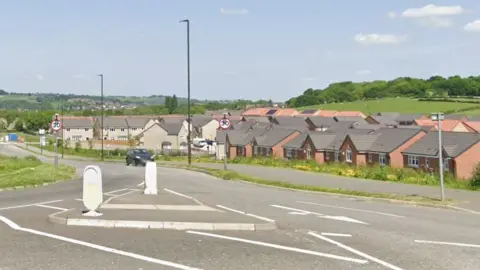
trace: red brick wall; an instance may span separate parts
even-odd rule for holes
[[[427,134],[424,132],[420,132],[411,138],[402,145],[389,154],[390,159],[390,163],[389,165],[393,167],[400,168],[404,167],[404,160],[402,152],[409,148],[410,146],[419,140]],[[408,161],[407,159],[407,163],[408,165]]]
[[[477,143],[466,151],[456,158],[454,163],[455,165],[455,173],[457,178],[462,179],[469,179],[472,177],[472,173],[480,160],[479,158],[480,150],[480,143]]]
[[[325,152],[318,151],[317,150],[314,154],[315,161],[320,164],[323,164],[325,161]]]
[[[284,156],[284,152],[283,147],[284,145],[292,140],[301,133],[297,131],[296,131],[290,135],[286,138],[276,145],[272,147],[272,157],[281,158]]]
[[[245,157],[249,158],[253,156],[253,151],[252,144],[248,144],[246,145],[245,146]]]
[[[346,161],[346,151],[350,146],[350,148],[352,152],[352,159],[351,164],[357,164],[357,151],[355,148],[353,143],[348,136],[347,136],[340,149],[341,153],[342,153],[341,157],[342,161],[349,163],[351,163]],[[334,162],[334,159],[333,160]]]

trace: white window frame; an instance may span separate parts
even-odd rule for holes
[[[425,158],[425,166],[426,168],[430,168],[430,165],[429,158]]]
[[[373,154],[372,153],[368,153],[368,162],[371,163],[373,162]]]
[[[339,151],[335,151],[334,154],[334,160],[335,162],[339,162],[341,158],[341,152]]]
[[[286,148],[285,151],[285,156],[288,158],[292,158],[292,149],[288,148]]]
[[[448,158],[444,158],[442,163],[444,172],[449,172],[449,161],[448,163],[449,159]]]
[[[310,145],[307,145],[306,154],[306,158],[307,160],[311,160],[312,158],[312,150]]]
[[[351,148],[347,148],[345,152],[345,160],[346,162],[351,163],[352,161],[352,152]]]
[[[408,166],[411,167],[418,168],[419,166],[419,156],[412,155],[408,155]]]
[[[387,165],[387,155],[384,153],[379,153],[379,163],[382,167],[383,166]]]

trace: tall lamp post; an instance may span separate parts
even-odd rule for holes
[[[190,166],[191,162],[191,111],[190,90],[190,21],[187,19],[183,20],[181,20],[180,23],[186,23],[187,29],[186,28],[187,40],[187,93],[187,110],[188,132],[187,138],[188,148],[188,163]]]
[[[64,100],[62,97],[61,108],[61,120],[63,126],[64,123]],[[65,145],[64,138],[64,130],[62,127],[62,160],[64,157],[64,149]]]
[[[104,85],[103,74],[99,74],[98,76],[100,77],[101,102],[101,120],[100,124],[101,132],[100,131],[101,139],[101,160],[104,161],[104,119],[104,100],[103,87]]]
[[[437,121],[438,125],[438,141],[439,147],[438,151],[439,167],[440,177],[441,197],[441,201],[444,201],[445,197],[444,192],[444,176],[443,157],[442,136],[441,123],[444,119],[444,114],[440,112],[436,112],[431,114],[431,118],[433,121]]]

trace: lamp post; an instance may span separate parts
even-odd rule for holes
[[[63,126],[64,123],[64,100],[62,97],[61,108],[61,120]],[[62,127],[62,160],[64,157],[64,148],[65,144],[64,139],[64,130]]]
[[[442,138],[441,123],[444,119],[444,114],[440,112],[436,112],[431,114],[431,118],[433,121],[437,121],[438,125],[438,141],[439,147],[438,151],[439,167],[440,177],[441,197],[441,201],[444,201],[445,197],[444,192],[444,174],[443,159],[443,155]]]
[[[101,129],[100,136],[101,134],[101,160],[104,161],[104,119],[104,98],[103,89],[104,83],[103,78],[103,74],[99,74],[98,76],[100,77],[101,103],[101,121],[100,125]]]
[[[188,148],[188,164],[191,165],[191,114],[190,87],[190,21],[187,19],[183,20],[181,20],[180,23],[186,23],[187,45],[187,109],[188,133],[187,138]]]

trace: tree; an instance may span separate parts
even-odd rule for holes
[[[14,128],[16,131],[21,132],[25,131],[24,124],[23,120],[19,119],[18,119],[15,121]]]
[[[176,95],[171,96],[173,97],[165,97],[165,107],[167,108],[168,112],[168,114],[173,114],[176,110],[178,107],[178,103]]]
[[[136,138],[130,135],[128,139],[128,143],[129,147],[133,148],[137,146],[137,142],[138,143]]]

